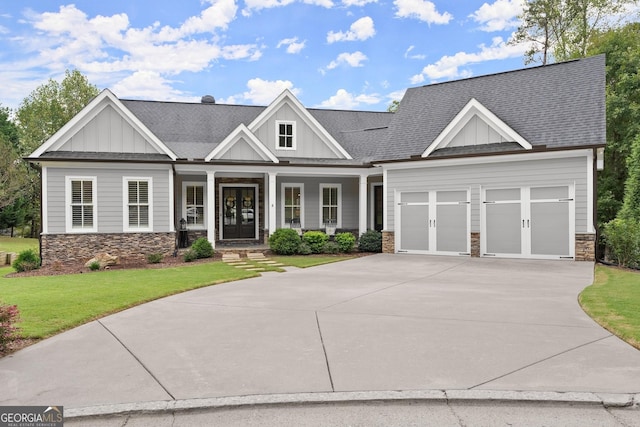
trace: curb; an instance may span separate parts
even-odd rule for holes
[[[484,390],[425,390],[421,391],[384,391],[336,392],[256,395],[143,402],[93,406],[65,409],[65,419],[84,418],[113,415],[123,415],[139,413],[170,413],[178,411],[217,409],[229,409],[246,406],[294,405],[328,404],[335,403],[339,404],[352,403],[417,401],[428,402],[538,403],[577,404],[599,405],[608,408],[629,408],[640,409],[640,394],[577,392],[500,391]]]

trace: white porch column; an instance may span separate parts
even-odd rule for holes
[[[276,217],[276,196],[277,192],[276,179],[277,173],[273,172],[269,172],[268,187],[268,223],[269,235],[272,235],[275,231],[277,226]]]
[[[215,178],[215,171],[207,171],[207,238],[215,249],[216,223],[217,216],[215,208],[216,193]]]
[[[359,235],[361,235],[367,231],[367,197],[368,193],[367,188],[367,175],[361,173],[359,180]]]

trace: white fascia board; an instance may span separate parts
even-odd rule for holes
[[[214,159],[220,159],[232,146],[238,142],[241,137],[245,137],[254,150],[265,160],[269,160],[275,163],[279,163],[279,160],[244,124],[241,124],[228,136],[213,150],[204,159],[208,162]]]
[[[588,157],[593,150],[591,149],[578,149],[574,150],[532,152],[485,156],[479,156],[463,158],[434,159],[388,163],[381,163],[375,164],[386,170],[410,169],[449,166],[462,166],[476,164],[487,164],[520,161],[584,157]]]
[[[464,126],[476,115],[488,124],[504,138],[509,141],[516,142],[525,149],[532,150],[532,145],[524,138],[493,113],[473,97],[458,114],[454,118],[422,154],[422,157],[428,157],[431,153],[437,149],[446,147]]]
[[[351,155],[328,133],[324,127],[320,124],[287,88],[255,119],[249,124],[248,128],[253,132],[267,121],[282,105],[287,104],[293,108],[299,115],[307,125],[315,129],[320,134],[327,144],[328,147],[337,155],[346,159],[353,159]]]
[[[45,160],[43,161],[38,161],[41,167],[47,167],[51,169],[68,168],[106,170],[113,169],[137,171],[156,170],[172,170],[172,164],[168,163],[130,163],[108,162],[85,161],[81,160],[75,161],[55,161]]]
[[[75,116],[35,151],[31,154],[30,158],[36,158],[48,151],[55,151],[67,142],[68,136],[74,134],[82,127],[98,115],[106,106],[110,105],[135,129],[140,133],[159,151],[168,156],[173,160],[177,160],[177,156],[159,139],[128,109],[124,105],[110,90],[105,89]]]
[[[243,176],[247,174],[255,174],[256,177],[265,173],[275,173],[279,176],[319,176],[352,177],[357,177],[363,174],[369,176],[382,174],[382,168],[319,167],[291,166],[284,166],[281,164],[241,165],[217,164],[213,163],[208,165],[198,164],[176,164],[175,169],[178,174],[196,174],[205,173],[208,171],[215,171],[216,175],[228,173]]]

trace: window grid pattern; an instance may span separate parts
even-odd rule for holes
[[[186,188],[186,220],[188,225],[204,225],[204,187],[201,185],[188,185]]]
[[[145,228],[149,227],[149,181],[138,181],[132,180],[128,182],[128,209],[129,227],[134,228]]]
[[[93,188],[93,181],[89,180],[71,180],[71,197],[72,227],[75,228],[93,228],[94,224],[94,211]]]
[[[294,148],[294,132],[292,123],[278,123],[278,148]]]
[[[302,191],[300,187],[285,187],[284,191],[285,195],[284,208],[284,219],[285,223],[291,224],[293,222],[301,222],[301,195]]]
[[[338,210],[339,206],[338,195],[338,187],[323,187],[322,192],[322,224],[337,224],[338,220]]]

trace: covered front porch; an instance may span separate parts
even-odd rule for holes
[[[206,165],[183,164],[175,166],[174,193],[175,224],[189,244],[199,237],[206,237],[216,249],[267,245],[269,235],[279,228],[295,228],[302,232],[309,230],[321,230],[330,234],[347,231],[360,235],[368,229],[382,229],[384,204],[382,172],[377,169],[353,167],[346,168],[324,167],[274,167],[270,171],[268,166]]]

